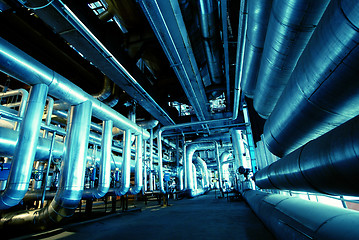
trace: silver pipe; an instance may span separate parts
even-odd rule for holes
[[[221,172],[218,173],[222,175],[222,180],[223,178],[223,174],[224,176],[223,169],[224,168],[222,168],[225,163],[231,155],[231,152],[229,151],[225,151],[221,154],[220,159]]]
[[[156,127],[159,123],[159,121],[154,119],[149,120],[140,122],[137,122],[138,126],[142,127],[144,129],[152,129]]]
[[[28,55],[6,41],[2,38],[0,38],[0,71],[1,71],[27,84],[32,85],[43,83],[49,86],[49,94],[56,98],[62,99],[72,105],[76,105],[86,101],[91,101],[93,108],[93,115],[101,120],[112,120],[115,126],[125,130],[130,129],[136,135],[143,134],[144,139],[149,139],[149,133],[141,128],[131,121],[108,106],[95,99],[80,88],[62,76],[45,66]]]
[[[180,167],[178,179],[179,179],[179,187],[180,185],[179,190],[181,190],[181,192],[184,188],[184,168],[182,167]]]
[[[46,114],[46,118],[45,122],[46,126],[50,126],[51,122],[52,114],[53,113],[54,99],[50,97],[47,97]],[[48,131],[44,130],[43,135],[44,138],[47,138],[48,136]]]
[[[359,109],[359,100],[357,74],[358,64],[357,44],[359,37],[359,2],[347,0],[333,0],[329,6],[296,66],[288,84],[270,117],[265,123],[264,132],[264,141],[270,151],[278,156],[284,156],[310,141],[318,137],[358,115]]]
[[[240,103],[240,87],[242,79],[243,73],[244,56],[245,50],[246,41],[246,37],[248,17],[247,4],[248,6],[247,0],[242,0],[240,3],[239,19],[238,30],[237,46],[236,59],[235,80],[234,87],[234,97],[233,112],[233,116],[238,116],[239,107]]]
[[[102,90],[97,93],[93,95],[92,96],[100,101],[104,101],[105,100],[110,96],[112,92],[111,83],[110,79],[106,76],[104,76],[104,85]]]
[[[279,160],[266,167],[255,174],[255,183],[261,188],[298,190],[312,192],[318,192],[328,194],[357,196],[359,192],[355,184],[347,184],[359,180],[359,171],[358,156],[359,146],[358,142],[359,136],[359,117],[356,117],[322,136],[310,142]]]
[[[218,32],[217,13],[218,12],[217,1],[211,0],[198,0],[199,15],[199,19],[201,30],[202,37],[204,42],[205,53],[207,61],[208,68],[211,78],[212,82],[215,84],[221,84],[222,80],[222,73],[221,58],[220,49],[219,36],[217,36]]]
[[[149,183],[149,190],[152,191],[154,190],[153,183],[153,129],[151,129],[150,132],[150,151],[149,162],[150,166]],[[161,159],[162,160],[162,155],[160,151],[158,151],[159,155],[159,156]],[[160,165],[162,165],[162,161],[161,163]]]
[[[209,188],[209,179],[207,165],[205,161],[199,157],[196,157],[196,160],[197,162],[201,168],[202,173],[202,177],[204,180],[204,184],[203,188]]]
[[[191,166],[192,176],[193,176],[191,180],[193,187],[192,191],[193,189],[195,192],[198,188],[197,181],[197,171],[196,167],[192,162],[191,164],[192,168]]]
[[[290,239],[348,239],[348,240],[357,238],[359,235],[359,212],[347,209],[335,207],[311,201],[309,201],[293,197],[276,194],[270,194],[253,190],[248,190],[243,193],[243,197],[255,213],[276,238],[285,240]]]
[[[266,36],[268,23],[271,11],[272,4],[272,0],[257,0],[253,1],[248,1],[248,24],[246,38],[244,58],[243,73],[241,84],[242,92],[248,97],[253,98],[257,82],[258,72],[260,66],[265,39]]]
[[[28,92],[24,89],[16,89],[18,90],[14,90],[3,93],[0,93],[0,98],[12,96],[21,95],[20,108],[19,106],[18,114],[17,116],[21,118],[24,116],[27,103],[28,99]],[[15,125],[15,130],[17,130],[17,132],[20,128],[20,122],[16,122]]]
[[[234,168],[237,169],[241,166],[242,166],[245,168],[249,168],[247,161],[243,161],[243,153],[241,149],[241,130],[237,129],[231,129],[232,140],[233,144],[235,161]]]
[[[143,186],[143,170],[142,147],[143,140],[141,135],[138,135],[136,138],[136,160],[135,179],[135,185],[132,189],[131,187],[129,193],[134,195],[137,194],[141,191],[141,190]]]
[[[121,196],[127,194],[128,191],[130,187],[130,183],[131,167],[130,163],[131,161],[131,129],[130,131],[129,129],[125,131],[123,143],[124,148],[123,153],[123,161],[121,171],[122,171],[121,180],[121,185],[115,192],[117,196]]]
[[[21,201],[27,192],[31,176],[36,151],[36,147],[38,143],[41,122],[42,120],[42,116],[46,100],[48,88],[45,84],[37,84],[32,87],[30,91],[30,96],[22,122],[19,131],[19,139],[16,145],[9,175],[5,191],[0,194],[0,209],[6,209],[16,205]]]
[[[193,172],[191,171],[193,154],[198,150],[203,150],[213,148],[216,152],[217,163],[219,163],[218,148],[218,144],[214,141],[210,141],[208,142],[204,142],[186,143],[184,147],[184,160],[185,166],[184,164],[185,172],[185,181],[187,178],[187,186],[184,187],[190,191],[192,191],[195,189],[193,183]],[[220,180],[222,180],[221,178],[220,176]]]
[[[111,180],[110,175],[111,177],[111,158],[112,134],[113,122],[110,120],[103,122],[102,138],[101,145],[101,157],[99,165],[99,176],[98,185],[95,191],[90,191],[92,196],[90,197],[93,198],[98,198],[96,199],[103,197],[108,191],[110,187]]]
[[[292,73],[296,65],[298,60],[312,35],[330,1],[330,0],[315,1],[307,0],[274,0],[266,37],[263,54],[258,75],[258,82],[254,98],[254,107],[262,118],[268,118],[287,84]]]

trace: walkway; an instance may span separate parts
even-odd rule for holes
[[[122,215],[116,215],[112,217],[99,220],[89,223],[71,226],[66,228],[52,236],[34,237],[37,239],[131,239],[228,239],[263,239],[267,240],[274,239],[244,201],[236,201],[228,202],[227,199],[216,199],[214,190],[206,195],[191,199],[177,200],[179,201],[170,200],[171,206],[167,207],[156,206],[152,206],[142,209],[142,212],[134,212]]]

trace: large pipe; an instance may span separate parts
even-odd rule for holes
[[[202,150],[214,148],[216,155],[217,163],[219,163],[218,145],[215,141],[212,141],[208,142],[202,142],[186,143],[184,147],[184,158],[185,178],[185,188],[189,190],[191,196],[195,188],[194,187],[193,177],[192,164],[193,154],[198,150]],[[220,173],[219,175],[220,181],[222,181]],[[221,171],[219,165],[219,172]],[[187,181],[187,186],[186,184]]]
[[[123,144],[124,147],[123,152],[123,161],[121,171],[121,186],[117,189],[116,190],[116,195],[121,196],[127,194],[128,191],[130,187],[130,183],[131,167],[130,163],[131,161],[131,130],[126,130],[124,135]]]
[[[231,152],[229,151],[225,151],[221,154],[220,158],[221,172],[218,173],[222,175],[222,180],[224,177],[223,166],[228,159],[231,155]]]
[[[195,157],[197,158],[195,159],[200,167],[201,169],[202,175],[203,180],[204,178],[204,184],[203,188],[209,188],[209,179],[207,165],[205,161],[199,157]]]
[[[207,62],[209,73],[210,73],[211,79],[214,84],[220,84],[222,80],[222,76],[221,57],[220,51],[219,36],[217,36],[218,32],[217,14],[218,10],[217,1],[211,0],[198,0],[199,15],[199,19],[204,46]]]
[[[349,184],[359,181],[359,159],[358,155],[359,149],[359,117],[357,117],[316,139],[263,169],[255,174],[255,179],[256,183],[260,188],[283,189],[296,190],[312,192],[319,192],[327,194],[342,195],[351,195],[355,196],[359,195],[359,188],[354,184]]]
[[[247,30],[245,48],[244,59],[243,72],[241,84],[242,92],[248,97],[253,98],[256,86],[258,73],[262,56],[263,49],[267,30],[268,23],[271,11],[272,0],[253,0],[248,2],[248,26]]]
[[[312,35],[330,0],[315,1],[309,0],[274,0],[268,27],[267,35],[265,41],[263,54],[258,75],[258,83],[255,91],[254,100],[254,107],[261,117],[266,118],[270,115],[289,80],[298,60]]]
[[[14,157],[12,161],[10,172],[5,191],[0,194],[0,209],[6,209],[16,205],[21,201],[27,192],[30,180],[38,142],[42,117],[47,96],[48,88],[45,84],[37,84],[31,88],[29,100],[26,109],[19,131],[19,139],[16,145],[15,150]]]
[[[35,226],[39,228],[43,226],[58,222],[64,218],[72,216],[80,201],[83,193],[85,172],[87,151],[90,127],[92,105],[90,101],[85,102],[71,107],[71,112],[69,117],[68,132],[68,136],[66,139],[66,152],[61,167],[61,176],[56,194],[53,200],[46,207],[39,210],[29,211],[18,213],[15,215],[10,214],[1,219],[0,226],[19,226],[17,224]]]
[[[184,179],[183,181],[184,175],[184,168],[182,167],[180,167],[179,174],[178,173],[179,184],[180,188],[179,186],[179,190],[183,190],[184,188]]]
[[[143,156],[142,150],[142,146],[143,142],[142,135],[138,135],[136,138],[136,156],[135,175],[135,186],[132,188],[130,188],[130,194],[138,194],[141,190],[143,186],[143,163],[142,154]]]
[[[331,239],[335,240],[340,239],[355,239],[359,234],[359,212],[347,209],[335,207],[315,202],[277,194],[270,194],[253,190],[247,190],[242,194],[246,201],[255,213],[276,238],[285,240],[290,239],[320,239],[327,240]]]
[[[101,156],[99,165],[99,176],[98,185],[96,189],[92,191],[90,191],[91,198],[100,198],[104,196],[108,191],[110,186],[111,180],[110,175],[111,177],[111,157],[112,151],[111,153],[112,141],[112,132],[113,124],[111,120],[108,120],[103,122],[102,138],[101,145]]]
[[[18,80],[30,85],[34,85],[42,83],[48,85],[49,89],[49,94],[56,98],[60,99],[72,105],[76,105],[86,101],[91,101],[93,108],[93,115],[99,119],[104,120],[112,120],[115,126],[124,130],[130,129],[135,135],[143,134],[144,139],[149,139],[149,133],[141,128],[131,121],[108,106],[97,100],[67,79],[42,64],[6,41],[2,38],[0,38],[0,70]]]
[[[359,109],[359,81],[357,81],[359,56],[358,52],[359,32],[359,2],[347,0],[334,0],[328,7],[311,39],[297,64],[297,65],[286,88],[278,102],[276,107],[266,122],[264,129],[264,140],[269,150],[278,156],[286,155],[309,141],[314,139],[358,115]]]

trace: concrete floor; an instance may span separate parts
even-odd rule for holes
[[[263,239],[267,240],[274,239],[273,237],[254,214],[244,201],[234,201],[230,202],[225,198],[219,199],[215,197],[215,192],[213,191],[205,195],[192,199],[174,200],[170,200],[170,206],[166,207],[162,207],[158,205],[154,205],[143,208],[141,212],[138,211],[125,214],[119,214],[112,217],[98,220],[83,224],[77,224],[63,228],[63,230],[41,236],[37,235],[32,237],[38,239],[141,239],[239,239]]]

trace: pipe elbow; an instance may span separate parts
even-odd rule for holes
[[[16,205],[20,203],[20,202],[24,197],[26,193],[26,190],[22,190],[8,189],[7,191],[6,189],[0,197],[0,210],[2,210],[7,209]]]

